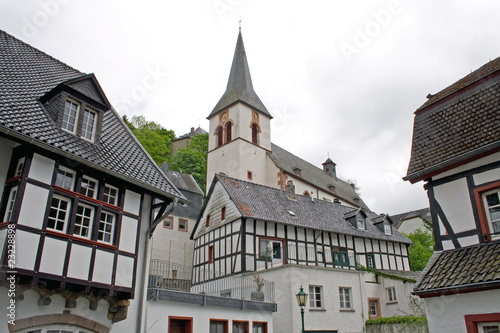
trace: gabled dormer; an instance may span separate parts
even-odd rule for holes
[[[371,220],[374,225],[382,232],[387,235],[392,235],[393,233],[392,229],[393,223],[389,216],[386,214],[382,214],[377,217]]]
[[[350,223],[353,227],[359,230],[366,230],[366,223],[367,215],[364,210],[361,209],[363,208],[358,208],[344,214],[344,219]]]
[[[94,143],[98,143],[102,132],[102,126],[104,114],[111,106],[94,75],[88,74],[72,80],[66,81],[60,84],[39,99],[45,110],[51,118],[61,130],[76,136],[88,142]]]

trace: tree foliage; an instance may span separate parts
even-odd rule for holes
[[[412,271],[422,271],[425,267],[430,258],[434,252],[434,238],[430,231],[426,229],[424,230],[418,229],[408,234],[404,234],[407,238],[411,240],[414,244],[409,247],[409,256],[410,266]]]
[[[124,114],[123,120],[131,130],[138,140],[157,164],[160,165],[164,162],[170,162],[171,158],[171,143],[174,138],[175,140],[175,135],[174,131],[165,129],[159,124],[155,122],[146,120],[144,116],[133,116],[130,122]]]
[[[170,166],[172,170],[179,171],[183,173],[191,174],[205,194],[206,190],[207,161],[208,151],[208,134],[200,134],[190,139],[187,148],[181,148],[173,158],[172,158]]]

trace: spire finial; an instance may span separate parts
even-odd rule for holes
[[[240,15],[239,22],[239,29],[241,32],[241,24],[242,20]]]

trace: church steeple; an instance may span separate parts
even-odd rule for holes
[[[241,31],[240,29],[232,64],[227,86],[226,91],[208,117],[210,118],[223,109],[239,101],[240,101],[259,111],[269,117],[272,118],[272,117],[260,99],[254,91],[242,37]]]

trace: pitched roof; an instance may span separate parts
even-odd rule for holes
[[[352,186],[346,182],[336,177],[330,175],[323,170],[289,152],[274,144],[271,144],[271,152],[268,154],[277,167],[292,175],[295,175],[294,168],[297,168],[301,170],[301,175],[296,177],[320,188],[324,191],[353,204],[368,209],[367,205],[366,205]],[[336,191],[332,192],[330,189],[330,186],[334,186]],[[359,202],[355,202],[353,198],[359,198]]]
[[[417,110],[415,114],[411,157],[406,177],[404,179],[413,182],[421,180],[429,174],[477,156],[488,151],[492,152],[500,149],[500,98],[500,57],[483,66],[435,95]]]
[[[172,141],[175,141],[187,138],[191,138],[201,134],[207,134],[209,133],[200,127],[199,127],[195,129],[193,127],[190,132],[180,136],[174,140]]]
[[[367,216],[366,230],[359,230],[354,227],[344,218],[344,214],[351,212],[354,208],[336,203],[329,202],[322,200],[313,200],[309,197],[297,195],[295,200],[291,200],[286,196],[286,192],[282,190],[236,179],[216,174],[206,201],[208,203],[216,181],[221,184],[238,209],[242,217],[275,222],[350,235],[354,236],[406,243],[411,244],[409,240],[393,228],[393,235],[386,235],[371,223],[370,219],[379,216],[372,212],[364,211]]]
[[[479,290],[483,288],[500,288],[500,241],[496,241],[487,243],[440,252],[436,252],[429,262],[421,277],[414,288],[414,294],[421,296],[430,296],[435,294],[440,295],[447,292],[453,293],[464,291]]]
[[[167,169],[162,166],[162,170],[168,178],[178,189],[187,191],[202,195],[204,194],[196,182],[192,175],[186,174],[180,172]]]
[[[404,220],[410,219],[412,218],[419,217],[427,221],[431,222],[430,208],[425,208],[421,209],[398,214],[390,216],[392,220],[396,224],[398,228]]]
[[[123,179],[164,196],[178,196],[183,203],[187,201],[178,190],[161,171],[127,127],[115,110],[109,109],[104,112],[101,137],[98,143],[90,143],[60,129],[38,101],[61,84],[68,86],[96,102],[106,105],[107,101],[95,77],[91,75],[97,86],[93,89],[82,83],[89,76],[65,64],[0,30],[0,131],[24,141],[28,141],[43,148],[53,150],[60,154]]]
[[[241,33],[240,30],[238,37],[226,91],[208,117],[209,118],[225,108],[239,101],[243,102],[254,108],[269,117],[272,117],[260,99],[254,91],[251,78],[245,50]]]

